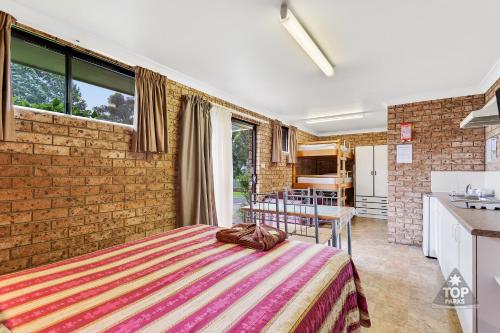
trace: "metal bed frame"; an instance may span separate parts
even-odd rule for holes
[[[341,232],[345,224],[342,218],[332,219],[326,217],[319,214],[318,210],[318,206],[322,207],[327,206],[343,208],[338,199],[339,191],[293,189],[282,192],[282,200],[280,197],[280,192],[258,193],[251,193],[250,197],[249,208],[245,212],[245,222],[268,225],[280,229],[283,224],[284,230],[288,236],[298,236],[310,238],[314,238],[316,243],[320,244],[320,225],[330,223],[331,225],[331,235],[328,239],[328,245],[341,248],[342,240]],[[348,240],[348,252],[351,253],[351,225],[349,221],[346,223]]]

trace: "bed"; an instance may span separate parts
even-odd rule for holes
[[[339,140],[333,140],[329,141],[306,142],[298,143],[297,153],[297,157],[319,158],[324,157],[330,157],[337,156],[340,158],[345,158],[350,159],[353,157],[351,149],[347,145],[339,143]]]
[[[326,150],[337,150],[339,145],[335,143],[321,143],[317,144],[301,144],[298,146],[298,150],[301,151],[305,151]],[[346,146],[342,145],[340,145],[340,149],[345,152],[348,152],[349,150]]]
[[[322,184],[331,184],[348,183],[352,183],[352,177],[340,178],[335,174],[326,174],[324,175],[316,175],[298,176],[297,179],[297,183]]]
[[[337,174],[327,174],[323,175],[299,175],[294,178],[293,187],[295,189],[314,189],[319,190],[332,191],[340,189],[345,189],[352,188],[352,177],[337,177]]]
[[[202,225],[177,229],[82,256],[0,277],[0,332],[134,332],[290,332],[358,332],[362,326],[370,326],[366,302],[355,267],[347,253],[329,247],[287,240],[268,252],[260,252],[236,245],[217,242],[214,235],[218,228]]]

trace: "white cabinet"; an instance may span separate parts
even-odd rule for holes
[[[428,257],[434,258],[438,258],[440,251],[439,244],[441,243],[438,237],[441,233],[439,231],[441,224],[438,220],[439,220],[438,209],[433,209],[439,204],[437,198],[427,195],[423,195],[423,239],[422,246],[424,255]]]
[[[430,213],[431,223],[437,223],[438,241],[437,252],[437,256],[441,270],[445,279],[448,278],[454,269],[458,270],[473,293],[475,293],[475,283],[474,279],[475,265],[474,261],[475,255],[475,242],[474,238],[457,220],[448,209],[441,204],[435,197],[431,202],[431,211]],[[456,310],[458,316],[464,333],[471,333],[475,332],[475,309],[471,308],[461,308]]]
[[[355,179],[356,185],[356,195],[363,196],[373,196],[373,161],[374,153],[373,146],[361,146],[355,148],[356,177]]]
[[[456,238],[458,245],[458,268],[467,285],[475,294],[474,280],[475,264],[473,258],[475,256],[475,252],[473,248],[475,244],[473,237],[461,224],[457,223],[455,228]],[[475,332],[474,327],[475,329],[474,319],[476,310],[472,308],[466,308],[462,309],[457,309],[457,313],[464,333]]]
[[[356,174],[355,176],[356,206],[359,216],[382,218],[387,218],[388,174],[388,158],[387,145],[378,145],[374,146],[356,146],[355,153]]]
[[[459,269],[459,245],[456,236],[458,223],[448,210],[447,210],[439,203],[438,210],[438,215],[440,226],[441,224],[440,237],[441,251],[439,259],[440,266],[444,277],[447,278],[455,268]]]
[[[438,199],[432,198],[430,202],[430,223],[437,225],[434,229],[437,234],[436,253],[444,278],[448,278],[453,269],[457,268],[467,284],[474,294],[478,305],[477,308],[464,308],[456,310],[462,329],[464,333],[500,333],[500,238],[486,237],[472,235]]]
[[[381,197],[388,197],[388,152],[387,145],[378,145],[374,147],[374,196]]]

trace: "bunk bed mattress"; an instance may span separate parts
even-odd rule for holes
[[[325,150],[334,150],[338,148],[338,145],[334,143],[330,143],[328,144],[309,144],[299,145],[298,150],[301,151],[306,151]],[[340,149],[343,151],[348,151],[347,147],[343,146],[342,144]]]
[[[346,252],[330,247],[293,241],[285,241],[269,251],[263,252],[217,241],[214,234],[219,228],[203,225],[197,225],[177,229],[56,263],[0,277],[0,332],[169,332],[319,332],[358,332],[361,325],[370,327],[367,305],[355,267]]]
[[[339,178],[335,176],[328,177],[322,176],[317,177],[311,176],[300,176],[298,177],[297,178],[297,183],[307,183],[318,184],[327,185],[343,183],[350,183],[352,182],[352,177],[346,177],[344,182],[344,178]]]

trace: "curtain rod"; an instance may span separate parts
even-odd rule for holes
[[[249,119],[261,124],[269,124],[269,121],[259,118],[253,116],[236,110],[230,108],[213,102],[210,102],[212,105],[220,107],[230,111],[233,114],[238,115],[245,118]]]

